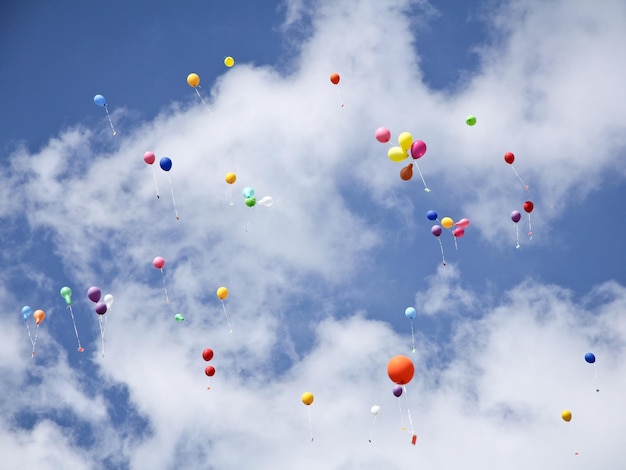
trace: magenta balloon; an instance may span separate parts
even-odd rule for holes
[[[467,228],[470,224],[470,223],[469,219],[465,218],[463,218],[455,223],[455,227],[456,226],[462,229]]]
[[[433,225],[431,229],[431,233],[435,236],[438,237],[441,235],[442,231],[442,227],[438,225]]]
[[[422,157],[426,152],[426,145],[423,141],[419,140],[412,142],[411,149],[411,154],[413,159],[418,159]]]
[[[164,267],[165,261],[163,257],[155,257],[153,260],[153,266],[158,269],[162,269]]]
[[[155,155],[153,152],[147,151],[149,152],[145,152],[144,157],[143,156],[145,163],[152,165],[154,163],[155,159]]]
[[[389,129],[382,127],[381,127],[376,130],[375,135],[376,138],[379,142],[384,143],[388,142],[390,140],[391,134]]]
[[[458,227],[453,230],[453,235],[458,238],[461,238],[464,234],[465,233],[463,228]]]
[[[102,315],[106,313],[107,312],[107,308],[106,303],[102,302],[98,302],[96,305],[95,310],[97,314]]]
[[[510,217],[513,222],[517,223],[519,222],[521,218],[521,213],[518,211],[516,210],[512,212]]]
[[[101,292],[99,288],[94,286],[89,288],[87,293],[88,297],[91,301],[95,303],[99,301],[101,297]]]

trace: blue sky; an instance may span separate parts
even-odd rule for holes
[[[624,5],[617,1],[591,7],[585,2],[476,2],[387,0],[376,2],[286,0],[277,2],[147,2],[67,3],[61,6],[35,1],[0,6],[4,119],[0,134],[3,166],[0,213],[3,221],[2,322],[0,450],[13,468],[238,468],[252,465],[279,468],[491,468],[611,468],[623,437],[621,404],[624,388],[626,273],[622,257],[626,226],[623,221],[625,121]],[[431,191],[426,193],[417,175],[407,183],[398,177],[403,163],[390,162],[387,152],[405,130],[429,147],[418,163]],[[442,233],[446,267],[425,212],[432,209],[457,221],[465,216],[471,222],[456,250],[451,233]],[[417,371],[402,400],[393,397],[385,365],[397,353],[411,357]],[[116,297],[107,317],[103,357],[98,319],[85,292],[95,285]],[[20,310],[24,305],[45,310],[34,359]],[[530,241],[526,213],[519,224],[521,248],[515,249],[515,226],[508,216],[528,199],[535,203]],[[84,352],[78,352],[72,322],[59,290],[66,285],[73,289],[73,309]],[[246,207],[240,192],[247,186],[275,201],[271,207]],[[174,161],[169,174],[143,163],[146,150]],[[212,347],[216,374],[207,384],[201,351]],[[103,109],[92,103],[94,94],[104,94],[118,135],[113,136]],[[502,158],[507,150],[516,153],[515,168],[530,187],[526,191]],[[222,285],[231,291],[224,303],[234,330],[231,335],[215,290]],[[204,106],[185,80],[191,71],[200,74]],[[416,351],[412,352],[407,306],[414,306]],[[391,129],[391,142],[379,144],[373,134],[380,125]],[[236,172],[232,207],[224,174]],[[370,444],[371,405],[381,405]],[[419,442],[413,447],[406,429],[409,413]],[[308,409],[299,399],[306,390],[316,396]],[[156,255],[167,261],[162,274],[151,265]],[[599,359],[593,367],[582,358],[591,349]],[[570,424],[559,418],[565,408],[573,410]],[[477,126],[465,125],[467,114],[477,115]],[[336,87],[328,79],[334,71],[342,76]],[[225,55],[236,59],[230,70],[223,65]],[[175,313],[185,314],[185,323],[174,322]],[[171,303],[164,302],[164,281]]]

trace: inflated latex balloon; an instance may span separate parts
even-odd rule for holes
[[[107,307],[106,303],[102,302],[98,302],[96,305],[95,310],[98,315],[104,315],[107,311]]]
[[[310,392],[304,392],[301,397],[301,400],[303,404],[308,406],[312,404],[314,400],[314,395]]]
[[[190,73],[187,78],[187,82],[190,86],[194,88],[198,86],[200,83],[200,78],[198,74],[194,73]]]
[[[227,288],[225,287],[219,287],[216,292],[218,299],[223,300],[227,298],[229,294],[229,292]]]
[[[409,319],[411,320],[415,318],[416,314],[417,313],[415,308],[413,307],[409,307],[405,309],[405,316]]]
[[[72,305],[72,298],[71,300],[72,293],[71,289],[66,286],[62,288],[61,287],[60,294],[64,299],[65,300],[67,305]]]
[[[586,362],[591,364],[594,363],[595,363],[596,359],[595,355],[593,353],[589,352],[587,353],[586,353],[584,357]]]
[[[397,355],[390,359],[387,366],[387,372],[391,381],[399,385],[403,385],[407,384],[412,380],[414,373],[414,365],[409,357],[402,355]]]
[[[466,124],[469,126],[473,126],[476,124],[477,120],[475,116],[473,115],[468,115],[466,118]]]
[[[460,238],[464,236],[465,232],[463,228],[458,227],[453,230],[453,236],[457,238]]]
[[[212,377],[215,373],[216,370],[215,369],[213,366],[207,366],[205,369],[205,373],[208,377]]]
[[[45,313],[43,310],[37,309],[33,314],[35,320],[37,325],[39,325],[45,318]]]
[[[114,296],[111,294],[106,294],[103,299],[107,307],[107,309],[110,309],[114,302]]]
[[[463,229],[467,228],[470,224],[470,223],[469,219],[465,218],[463,218],[453,224],[455,225],[455,226]]]
[[[448,217],[444,217],[441,221],[441,225],[443,228],[450,229],[454,224],[454,222],[452,218]]]
[[[401,385],[395,385],[392,391],[394,396],[399,397],[402,395],[403,391],[403,389]]]
[[[534,205],[533,202],[529,201],[525,201],[523,205],[523,207],[524,211],[530,214],[533,210],[534,209]]]
[[[231,172],[228,172],[225,176],[225,181],[229,184],[233,184],[235,183],[237,178],[235,173]]]
[[[504,159],[506,163],[511,164],[513,164],[515,157],[513,153],[511,152],[506,152],[504,155]]]
[[[229,56],[224,59],[224,63],[226,67],[230,68],[231,67],[235,64],[234,58],[230,56]]]
[[[91,301],[95,303],[99,301],[101,297],[101,292],[99,288],[94,286],[89,288],[87,293],[88,297]]]
[[[204,349],[202,353],[202,356],[205,361],[209,361],[213,358],[214,354],[212,349],[208,348],[206,349]]]
[[[166,171],[170,171],[172,167],[172,161],[171,159],[167,157],[163,157],[160,161],[160,166],[162,170]]]
[[[429,210],[426,215],[428,220],[434,221],[437,220],[438,216],[437,212],[434,210]]]
[[[420,140],[416,140],[418,141],[413,142],[410,149],[411,150],[411,154],[413,159],[418,159],[422,157],[426,152],[427,148],[426,149],[426,144],[422,141]]]
[[[94,103],[99,106],[101,107],[105,107],[107,103],[106,104],[106,100],[103,95],[99,94],[98,94],[94,96]]]
[[[33,313],[31,307],[27,306],[24,306],[21,311],[22,312],[24,321],[27,321]]]
[[[379,127],[375,132],[375,136],[378,142],[385,143],[389,141],[391,136],[391,133],[389,129],[383,127]]]
[[[438,237],[441,235],[442,231],[442,227],[438,225],[433,225],[431,229],[431,233],[435,236]]]
[[[400,175],[401,179],[405,181],[409,181],[413,176],[413,163],[410,163],[410,164],[404,167],[400,170]]]
[[[411,148],[413,140],[412,135],[408,132],[402,132],[398,137],[398,143],[401,148],[406,152]]]
[[[250,198],[246,198],[245,201],[246,206],[250,207],[254,207],[256,205],[256,201],[257,202],[255,197],[248,197]]]
[[[271,207],[272,206],[274,202],[272,197],[270,196],[266,196],[261,199],[262,200],[257,201],[257,204],[263,206],[267,207]]]
[[[331,83],[335,84],[335,85],[339,83],[340,81],[340,75],[337,73],[333,73],[330,75],[330,79]]]
[[[148,151],[144,153],[144,157],[143,158],[146,164],[152,165],[155,161],[155,157],[156,158],[154,153],[150,151]]]
[[[165,261],[163,257],[158,256],[153,259],[153,266],[157,269],[161,269],[164,267],[165,263]]]
[[[380,413],[381,409],[382,408],[378,405],[373,405],[370,410],[371,414],[376,415],[377,415]]]
[[[183,315],[179,313],[175,314],[174,318],[176,322],[183,322],[185,320]]]
[[[408,158],[407,152],[402,149],[401,147],[395,146],[388,150],[388,158],[394,162],[399,162],[404,160]]]
[[[245,187],[242,191],[242,194],[245,199],[250,198],[254,196],[255,194],[255,192],[253,188],[249,187]]]
[[[510,216],[512,221],[515,223],[518,223],[521,219],[521,214],[519,211],[515,210],[516,211],[512,211]]]
[[[570,422],[572,418],[572,414],[571,411],[566,409],[565,411],[564,409],[561,415],[562,419],[567,422]]]

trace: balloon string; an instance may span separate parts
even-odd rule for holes
[[[596,365],[594,363],[594,368],[596,383],[596,392],[599,392],[600,390],[598,386],[598,374]]]
[[[457,250],[458,251],[457,239],[456,235],[455,237],[453,233],[454,242],[456,251]]]
[[[446,260],[445,262],[444,252],[441,240],[438,236],[437,238],[438,242],[439,242],[443,265],[446,266]]]
[[[411,325],[412,343],[412,352],[414,353],[416,352],[415,345],[414,331],[413,326],[413,322],[411,319]]]
[[[221,300],[222,305],[223,309],[228,325],[229,329],[229,333],[232,333],[233,332],[230,321],[226,310],[225,305],[223,300]]]
[[[415,161],[415,166],[417,169],[424,186],[424,191],[426,192],[430,192],[430,190],[427,185],[420,169],[417,163],[417,161]]]
[[[344,103],[340,93],[339,88],[336,88],[339,99],[340,100],[341,108],[344,108]]]
[[[414,435],[414,430],[411,416],[409,403],[408,400],[406,385],[403,385],[403,389],[404,391],[403,395],[406,397],[407,407],[407,411],[410,429],[411,434]]]
[[[101,345],[102,357],[105,357],[105,351],[104,340],[106,324],[106,314],[102,314],[104,315],[98,315],[99,319],[99,323],[101,336]],[[105,317],[104,319],[103,321],[103,317]]]
[[[29,338],[33,349],[32,350],[32,356],[30,357],[34,357],[34,351],[35,345],[33,339],[31,335],[30,329],[28,323],[26,323],[26,326],[28,333]]]
[[[528,215],[528,224],[529,232],[528,230],[529,239],[532,240],[533,234],[531,225],[531,221],[530,212]]]
[[[206,104],[199,92],[197,88],[199,87],[195,87],[194,89],[197,95],[202,103],[202,104],[206,105]]]
[[[154,166],[152,166],[152,169],[155,186],[156,192],[156,197],[159,198],[160,198],[159,193],[157,180],[156,173]]]
[[[251,220],[251,218],[253,214],[253,210],[254,206],[250,207],[250,208],[248,220],[246,224],[245,229],[246,233],[248,231]]]
[[[576,449],[576,443],[574,435],[571,426],[569,430],[570,432],[570,434],[572,441],[574,452],[575,455],[579,455],[579,453]]]
[[[72,307],[73,306],[69,305],[68,306],[72,320],[74,329],[78,344],[78,351],[83,353],[84,349],[80,343],[79,336],[76,325]]]
[[[107,117],[114,136],[115,136],[117,132],[116,131],[114,128],[110,115],[108,109],[107,105],[105,104],[104,106]]]
[[[308,418],[310,434],[311,441],[312,443],[314,439],[313,435],[312,420],[311,421],[310,407],[307,407]]]
[[[511,167],[514,173],[517,177],[520,182],[521,182],[525,189],[526,190],[528,190],[528,185],[526,185],[517,172],[512,164],[511,163]]]
[[[405,427],[403,415],[401,405],[401,399],[399,396],[398,400],[398,404],[401,420],[401,430],[403,430],[403,432],[406,428]]]
[[[173,203],[173,204],[175,211],[176,220],[178,220],[180,219],[176,206],[176,202],[175,200],[173,187],[171,179],[168,172],[168,178],[170,186]]]
[[[229,186],[229,195],[230,201],[229,205],[231,206],[235,204],[234,203],[232,199],[232,187]]]
[[[162,276],[162,280],[164,291],[166,302],[166,304],[169,304],[169,299],[166,287],[164,275],[163,269],[162,268],[160,269]]]
[[[32,356],[30,357],[34,357],[35,353],[35,347],[37,340],[39,324],[37,324],[35,333],[34,338],[32,342]]]
[[[516,225],[516,248],[518,249],[520,248],[519,237],[519,228],[517,224]]]
[[[369,440],[370,444],[372,441],[373,435],[376,422],[377,415],[374,415],[373,422],[371,429]]]

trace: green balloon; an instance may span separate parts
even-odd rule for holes
[[[255,197],[250,197],[245,199],[245,202],[248,207],[252,207],[255,206],[256,202],[257,202]]]
[[[71,289],[66,286],[62,288],[61,287],[60,294],[65,300],[67,305],[71,305],[72,303],[71,297],[72,293]]]
[[[466,119],[466,124],[469,126],[473,126],[476,124],[477,120],[475,116],[471,115],[468,115]]]
[[[175,314],[174,318],[177,322],[181,322],[184,321],[184,316],[182,314],[178,313],[176,314]]]

